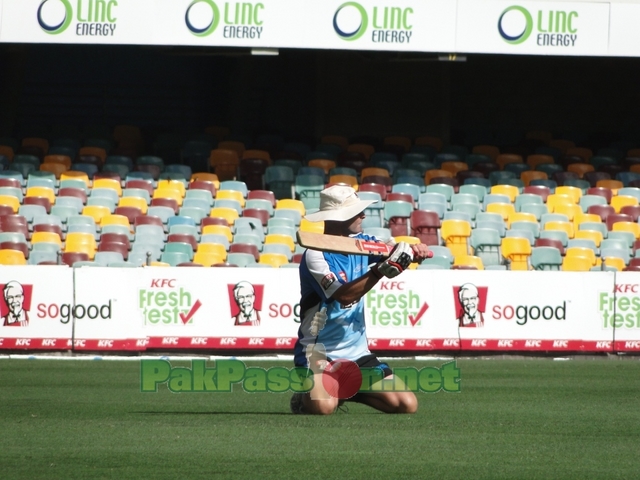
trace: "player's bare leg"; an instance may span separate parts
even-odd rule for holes
[[[352,401],[370,406],[385,413],[403,413],[407,414],[416,413],[418,408],[418,400],[414,393],[410,391],[382,391],[378,392],[372,392],[360,393],[355,396]],[[385,378],[386,381],[394,379],[392,375]],[[399,390],[401,390],[402,386],[398,384]],[[400,382],[399,378],[394,381]],[[375,389],[375,383],[372,389]]]

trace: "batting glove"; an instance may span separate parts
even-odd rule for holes
[[[410,265],[413,260],[413,251],[410,245],[405,242],[399,242],[393,249],[389,257],[385,260],[372,267],[380,274],[388,278],[393,278],[401,273]]]
[[[310,330],[310,334],[315,338],[324,327],[326,323],[327,318],[326,311],[326,307],[323,307],[320,311],[316,312],[311,322]]]

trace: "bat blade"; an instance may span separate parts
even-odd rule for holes
[[[392,247],[380,242],[366,241],[355,238],[330,235],[301,231],[297,232],[298,243],[302,246],[310,249],[336,253],[347,254],[365,255],[388,256],[391,251]]]

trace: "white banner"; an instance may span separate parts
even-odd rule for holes
[[[0,43],[49,43],[218,46],[260,48],[295,48],[462,53],[490,53],[544,55],[640,56],[640,34],[636,25],[640,10],[637,2],[595,2],[529,1],[522,3],[499,0],[410,0],[387,2],[376,0],[351,1],[347,0],[266,0],[250,2],[225,2],[218,0],[0,0]]]
[[[609,20],[609,4],[590,2],[528,2],[515,3],[510,1],[492,0],[479,2],[475,0],[458,0],[458,11],[456,31],[456,50],[460,52],[550,55],[608,55]]]
[[[0,349],[104,351],[181,350],[205,349],[293,351],[299,325],[299,282],[297,270],[152,268],[142,269],[42,267],[3,267],[0,282]],[[640,351],[640,276],[633,272],[508,272],[486,271],[429,271],[413,270],[395,279],[383,279],[364,298],[369,342],[372,351],[428,352],[432,351],[589,352]]]
[[[3,266],[0,275],[0,316],[0,349],[27,349],[64,350],[71,349],[72,329],[73,281],[72,270],[67,267],[49,266],[45,267],[27,266]]]

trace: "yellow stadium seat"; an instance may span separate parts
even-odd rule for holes
[[[217,200],[234,200],[240,203],[240,207],[244,208],[246,200],[245,199],[242,192],[234,190],[217,190],[215,198]]]
[[[94,147],[86,146],[80,148],[78,154],[81,155],[91,155],[100,158],[101,162],[104,163],[107,155],[107,153],[105,149],[101,147]]]
[[[640,224],[633,222],[617,222],[612,225],[611,231],[624,231],[633,233],[637,241],[640,237]]]
[[[425,185],[430,185],[433,178],[446,177],[452,178],[456,175],[449,170],[439,169],[426,170],[424,178]]]
[[[39,166],[39,171],[48,172],[54,174],[56,179],[60,179],[61,174],[67,171],[69,169],[63,164],[50,162],[52,163],[44,163]]]
[[[48,232],[40,231],[38,232],[34,232],[31,237],[31,243],[34,244],[44,242],[52,243],[56,243],[58,246],[62,247],[62,241],[60,237],[57,233],[53,232]]]
[[[350,144],[347,148],[347,152],[354,152],[361,153],[365,158],[368,161],[371,155],[375,152],[375,148],[371,145],[365,144]]]
[[[529,186],[531,181],[535,179],[548,179],[548,176],[546,172],[533,170],[527,170],[529,171],[524,171],[520,174],[520,178],[523,182],[525,186]]]
[[[312,159],[308,161],[308,166],[313,167],[317,167],[323,169],[326,175],[328,175],[331,169],[335,168],[337,164],[335,161],[327,159]]]
[[[565,257],[581,257],[588,258],[591,263],[591,266],[595,266],[597,263],[597,258],[595,252],[591,248],[581,247],[568,247],[565,251]]]
[[[109,208],[105,206],[101,205],[88,205],[83,207],[82,211],[82,215],[91,216],[94,220],[97,225],[100,225],[103,217],[112,214]]]
[[[295,250],[295,244],[292,237],[288,235],[284,234],[276,234],[272,233],[265,236],[264,244],[283,244],[288,246],[293,253]]]
[[[510,225],[514,222],[528,222],[539,223],[535,215],[531,213],[523,212],[514,212],[509,215],[508,220],[508,224]]]
[[[261,253],[259,259],[258,263],[263,264],[269,265],[275,268],[279,268],[282,265],[289,263],[286,255],[279,253]]]
[[[590,259],[585,257],[577,257],[565,256],[563,260],[561,269],[564,271],[576,271],[583,272],[590,271],[593,265],[591,263]]]
[[[60,181],[69,179],[80,180],[84,181],[88,188],[91,187],[91,181],[88,176],[85,172],[72,170],[68,170],[60,174]]]
[[[178,206],[181,206],[183,201],[183,197],[181,193],[177,190],[172,188],[157,188],[153,193],[152,198],[155,199],[162,198],[169,199],[173,199],[177,202]]]
[[[45,187],[41,187],[31,187],[27,188],[26,195],[28,197],[44,197],[48,199],[52,205],[55,203],[56,198],[54,190],[51,188]]]
[[[221,263],[225,263],[226,259],[226,253],[224,257],[216,254],[212,252],[202,251],[196,251],[194,255],[193,262],[200,264],[207,267]]]
[[[276,210],[281,209],[288,209],[297,210],[303,217],[306,213],[306,210],[304,204],[301,200],[293,199],[281,199],[277,201],[276,206]]]
[[[14,213],[18,212],[20,206],[20,202],[18,198],[14,196],[10,195],[0,195],[0,205],[4,205],[9,206],[13,208]]]
[[[168,263],[159,261],[152,261],[148,267],[170,267],[172,266]]]
[[[454,258],[453,266],[470,266],[474,267],[478,270],[484,270],[484,266],[481,258],[476,256],[470,255],[459,255]]]
[[[220,149],[231,150],[237,153],[238,158],[242,158],[242,156],[245,150],[245,144],[240,141],[229,140],[225,140],[218,143],[218,148]]]
[[[68,171],[71,167],[72,162],[70,157],[66,155],[55,155],[46,155],[43,160],[44,164],[48,163],[52,163],[61,164],[65,166]]]
[[[577,203],[573,199],[573,197],[565,194],[550,194],[547,198],[546,202],[548,209],[550,213],[555,213],[555,207],[558,205],[571,205]]]
[[[519,194],[519,190],[518,187],[511,185],[495,185],[491,187],[490,194],[500,194],[505,195],[509,197],[511,203],[514,203],[515,199]]]
[[[615,208],[616,213],[620,213],[622,207],[627,206],[635,206],[639,204],[638,200],[636,197],[624,195],[616,195],[611,198],[610,205]]]
[[[576,217],[583,214],[582,209],[579,205],[575,204],[568,205],[566,204],[559,204],[554,207],[554,213],[558,213],[566,215],[569,220],[573,222]]]
[[[39,137],[27,137],[22,139],[21,145],[29,147],[29,146],[41,148],[43,153],[47,155],[49,148],[49,142],[47,139]]]
[[[227,257],[227,252],[224,245],[220,244],[212,243],[200,243],[197,248],[196,253],[211,254],[216,256],[222,258],[222,261],[225,261]]]
[[[26,259],[23,252],[19,250],[5,249],[0,249],[0,265],[26,265]]]
[[[516,213],[514,204],[508,203],[491,203],[486,206],[486,212],[493,213],[497,213],[502,216],[504,221],[508,223],[509,218],[512,214]]]
[[[442,220],[441,227],[441,236],[446,245],[451,251],[454,257],[469,255],[469,238],[471,234],[471,225],[465,220],[452,219]]]
[[[618,257],[614,257],[608,256],[610,257],[606,257],[603,261],[606,266],[615,268],[618,271],[622,271],[624,270],[626,266],[625,261],[623,258]]]
[[[578,178],[583,178],[584,174],[593,171],[595,171],[595,167],[593,165],[584,163],[572,163],[567,166],[566,170],[569,172],[575,173],[580,177]]]
[[[230,243],[233,239],[232,231],[230,227],[225,225],[206,225],[202,227],[202,234],[217,234],[224,235]]]
[[[496,157],[495,162],[499,165],[501,170],[503,170],[507,164],[514,163],[524,163],[521,155],[515,154],[501,154]]]
[[[596,214],[582,213],[575,215],[573,221],[577,229],[581,223],[590,222],[602,223],[602,218]]]
[[[209,216],[212,217],[224,218],[230,226],[234,224],[236,219],[239,218],[239,214],[234,208],[222,207],[215,207],[210,210]]]
[[[364,179],[365,177],[372,176],[377,176],[390,177],[390,174],[388,170],[384,168],[378,167],[364,167],[361,172],[361,179]]]
[[[441,164],[441,170],[448,171],[454,176],[460,171],[468,170],[469,169],[468,165],[464,162],[458,161],[446,161]]]
[[[575,231],[574,224],[570,222],[558,221],[550,221],[544,224],[544,230],[558,230],[565,231],[570,239],[575,237]]]
[[[110,178],[101,178],[93,181],[93,188],[108,188],[114,190],[118,193],[118,196],[122,196],[122,188],[120,182],[114,179]]]
[[[101,219],[100,226],[104,227],[108,225],[120,225],[125,226],[131,230],[133,229],[127,217],[123,215],[115,214],[110,214],[102,217]]]
[[[547,164],[554,163],[553,157],[549,155],[539,154],[532,154],[527,157],[527,164],[532,168],[530,169],[535,170],[538,165],[543,164]]]
[[[357,191],[359,186],[358,180],[355,176],[349,175],[339,174],[331,175],[329,179],[329,183],[334,184],[345,184],[350,186]]]
[[[324,221],[316,222],[312,222],[302,217],[299,229],[302,231],[316,233],[320,233],[320,234],[324,233]]]
[[[170,189],[178,191],[183,198],[185,196],[186,190],[184,183],[180,181],[174,180],[164,179],[158,181],[156,189]]]
[[[491,161],[497,163],[497,159],[500,155],[500,151],[499,147],[492,145],[477,145],[472,147],[472,154],[485,155],[491,157]]]
[[[126,196],[120,198],[118,203],[118,207],[134,207],[139,208],[142,214],[146,214],[148,209],[147,201],[141,197]]]
[[[565,151],[565,155],[570,156],[580,156],[587,164],[593,155],[593,153],[591,149],[584,147],[577,147],[568,147]]]
[[[618,190],[624,187],[624,185],[622,181],[611,179],[604,179],[596,181],[596,187],[608,188],[613,191],[613,195],[617,195]]]
[[[82,232],[71,232],[67,234],[65,241],[64,252],[82,252],[87,253],[90,259],[93,260],[97,249],[97,245],[93,234]]]
[[[532,249],[528,239],[516,237],[506,237],[502,239],[501,245],[502,255],[509,263],[509,270],[531,270],[529,262]]]
[[[196,172],[191,175],[190,182],[198,180],[203,181],[207,181],[213,183],[217,191],[220,187],[220,181],[218,177],[215,173],[201,172]]]
[[[582,190],[579,188],[571,186],[558,186],[555,190],[554,194],[567,195],[573,199],[573,203],[579,203],[580,199],[582,195]]]
[[[577,239],[586,239],[593,240],[596,246],[599,247],[603,239],[603,235],[602,232],[594,230],[576,230],[574,238]]]
[[[0,145],[0,155],[6,156],[11,163],[13,160],[14,155],[14,151],[12,147],[4,145]]]

